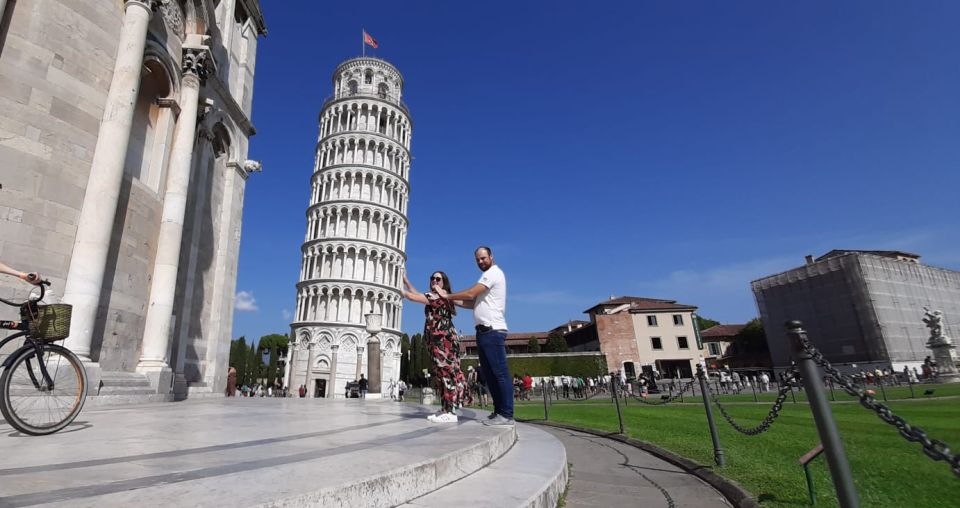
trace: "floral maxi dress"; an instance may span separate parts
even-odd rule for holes
[[[460,339],[452,323],[454,308],[453,302],[443,298],[438,298],[430,301],[425,307],[425,315],[426,319],[424,335],[426,339],[427,345],[432,354],[434,366],[433,373],[437,382],[441,388],[441,403],[444,411],[450,412],[471,402],[466,380],[460,366]]]

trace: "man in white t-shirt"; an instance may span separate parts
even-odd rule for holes
[[[506,297],[507,292],[505,274],[495,263],[491,248],[483,246],[476,249],[475,260],[482,273],[480,280],[472,287],[463,291],[446,294],[441,288],[436,291],[441,296],[454,301],[462,301],[462,307],[473,308],[481,373],[494,402],[494,412],[483,423],[487,425],[506,426],[514,424],[513,413],[514,407],[512,378],[509,372],[506,357],[505,340],[507,333],[507,325],[505,319]]]

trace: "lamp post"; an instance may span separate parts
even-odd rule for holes
[[[381,380],[381,359],[379,343],[375,337],[382,331],[382,315],[378,313],[370,313],[365,315],[365,320],[366,324],[365,328],[370,337],[367,345],[368,375],[369,391],[372,393],[382,393]]]

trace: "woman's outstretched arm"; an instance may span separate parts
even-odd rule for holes
[[[428,304],[429,302],[425,296],[421,293],[417,291],[404,273],[403,280],[405,288],[401,290],[402,295],[406,298],[414,302],[425,304]]]

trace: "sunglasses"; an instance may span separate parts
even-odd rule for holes
[[[443,280],[442,277],[431,277],[431,280],[434,281],[441,281]]]

